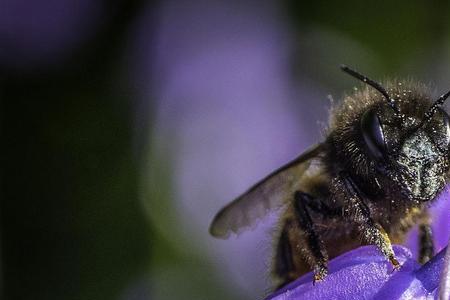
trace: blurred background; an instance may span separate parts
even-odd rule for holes
[[[433,85],[437,95],[450,89],[450,4],[446,1],[308,1],[225,1],[61,0],[0,0],[0,83],[2,146],[2,195],[0,209],[0,299],[259,299],[270,290],[271,235],[276,228],[276,212],[254,229],[225,241],[212,239],[208,234],[209,223],[220,208],[270,171],[291,159],[322,138],[331,98],[337,101],[357,83],[337,68],[343,62],[378,80],[395,77],[412,77]],[[439,249],[448,242],[449,204],[439,203],[434,207],[435,227],[440,230],[436,240]],[[408,243],[414,248],[414,235]]]

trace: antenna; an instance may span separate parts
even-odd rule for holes
[[[373,87],[374,88],[384,96],[388,102],[390,106],[395,112],[398,116],[400,114],[399,110],[395,104],[393,100],[386,91],[380,84],[369,78],[352,69],[345,65],[341,65],[341,70],[354,77]]]
[[[436,113],[437,109],[444,104],[444,103],[450,95],[450,91],[448,91],[448,92],[440,96],[433,104],[425,114],[425,116],[423,122],[424,123],[426,123],[430,121],[435,113]]]

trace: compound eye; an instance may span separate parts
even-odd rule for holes
[[[445,150],[449,148],[448,147],[450,143],[450,119],[448,114],[443,110],[441,110],[441,112],[443,117],[444,129],[443,127],[444,133],[443,147]]]
[[[385,138],[380,120],[377,114],[374,110],[369,110],[363,114],[361,121],[361,128],[363,136],[365,143],[371,154],[375,159],[380,160],[385,156],[387,152],[387,148]]]

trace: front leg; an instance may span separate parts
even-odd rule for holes
[[[323,243],[314,227],[314,224],[310,215],[308,206],[313,200],[310,195],[299,191],[297,191],[294,196],[294,205],[299,227],[307,244],[303,251],[306,259],[314,269],[314,282],[320,281],[324,279],[328,272],[327,264],[328,260],[328,256]]]
[[[419,226],[419,263],[423,264],[430,260],[433,256],[434,252],[433,238],[432,233],[432,229],[430,223],[430,217],[427,210],[423,217],[420,221]]]
[[[333,180],[334,189],[344,198],[344,213],[354,222],[358,224],[358,228],[362,235],[362,237],[366,243],[375,245],[380,251],[391,263],[395,269],[399,269],[400,265],[395,257],[389,237],[381,225],[375,222],[371,216],[370,209],[364,201],[365,198],[356,184],[349,175],[345,173],[341,173],[338,177]]]

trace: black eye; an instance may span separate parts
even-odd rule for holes
[[[442,151],[447,151],[450,143],[450,121],[449,116],[444,110],[440,109],[441,113],[443,117],[443,134],[442,139],[439,144]]]
[[[380,120],[377,114],[374,110],[369,110],[363,114],[361,121],[361,128],[364,140],[372,156],[376,159],[381,159],[385,156],[387,152],[387,148],[384,135],[381,124]]]

